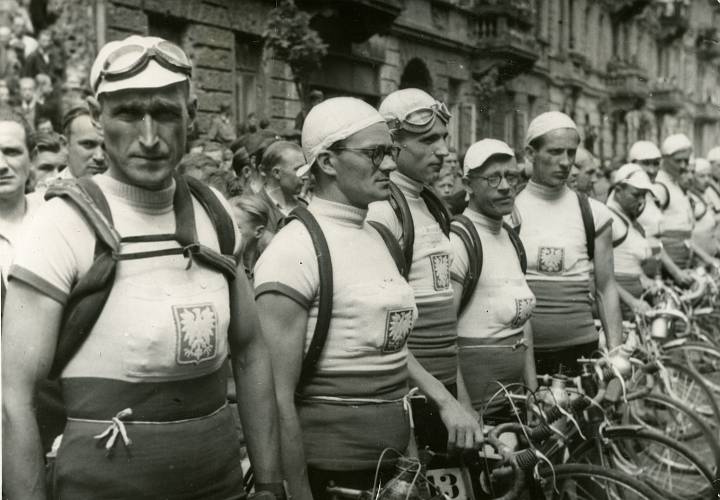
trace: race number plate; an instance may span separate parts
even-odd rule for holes
[[[429,470],[426,473],[428,480],[444,494],[449,500],[474,500],[470,493],[471,489],[469,482],[466,483],[466,475],[461,468],[445,468]]]

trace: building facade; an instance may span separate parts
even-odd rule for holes
[[[699,156],[720,143],[720,2],[716,0],[296,0],[297,5],[312,15],[311,25],[329,46],[321,68],[310,79],[311,87],[323,90],[326,96],[353,95],[377,105],[384,96],[396,89],[410,86],[424,88],[451,107],[450,143],[462,152],[479,137],[501,138],[522,152],[525,127],[534,116],[552,108],[571,114],[582,130],[585,146],[608,163],[622,163],[630,143],[642,138],[657,142],[670,133],[683,132],[692,138]],[[98,42],[121,38],[135,32],[160,35],[182,45],[194,61],[196,89],[199,101],[199,128],[204,130],[221,102],[230,102],[237,122],[251,112],[270,119],[275,130],[290,129],[302,106],[290,69],[262,46],[264,23],[275,2],[270,0],[95,0]]]

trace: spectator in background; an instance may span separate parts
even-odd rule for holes
[[[206,171],[200,180],[219,191],[226,199],[228,199],[234,196],[239,196],[243,194],[243,187],[240,180],[230,171],[219,169]]]
[[[0,80],[0,108],[11,107],[11,98],[10,91],[5,80]]]
[[[210,157],[216,162],[219,168],[222,163],[224,158],[223,145],[218,142],[212,141],[207,141],[203,144],[202,153]]]
[[[11,27],[12,37],[10,40],[10,47],[14,49],[18,54],[18,58],[23,64],[30,54],[34,52],[38,47],[38,42],[32,37],[27,34],[27,29],[26,18],[21,15],[16,15],[13,19]]]
[[[201,180],[210,172],[219,170],[219,163],[211,157],[203,153],[187,153],[182,158],[178,164],[176,169],[179,174],[184,174],[195,178]]]
[[[49,117],[41,116],[37,121],[36,133],[50,133],[54,132],[54,127]]]
[[[35,181],[35,191],[42,194],[52,182],[67,165],[67,150],[65,146],[63,137],[54,132],[46,133],[36,133],[36,153],[33,160],[33,169]]]
[[[47,30],[42,30],[38,37],[38,48],[26,57],[23,69],[23,76],[35,78],[39,73],[43,73],[49,75],[53,74],[56,64],[54,60],[55,55],[51,51],[53,44],[51,33]]]
[[[35,76],[36,88],[36,114],[34,126],[37,128],[40,119],[45,118],[50,119],[54,130],[60,130],[62,116],[61,107],[61,97],[54,89],[50,76],[44,73],[40,73]]]
[[[0,274],[2,278],[3,289],[6,284],[9,269],[14,259],[14,247],[25,228],[34,211],[40,204],[37,199],[28,198],[25,194],[25,186],[30,175],[32,155],[35,150],[32,130],[29,125],[19,113],[10,109],[0,109],[0,152],[0,177],[4,180],[0,185]]]
[[[234,197],[229,200],[241,235],[241,253],[243,264],[248,272],[253,272],[256,261],[270,242],[274,234],[268,227],[271,216],[271,208],[260,196],[253,194],[246,194]]]
[[[211,141],[216,141],[223,145],[228,146],[234,142],[237,138],[230,114],[230,106],[226,103],[221,103],[219,109],[219,114],[212,119],[210,129],[208,133],[208,139]]]
[[[453,194],[455,183],[455,174],[451,167],[444,165],[441,169],[433,183],[433,189],[440,198],[444,200]]]
[[[576,152],[575,162],[571,168],[567,183],[570,188],[585,195],[594,197],[593,187],[598,178],[598,168],[597,163],[591,153],[580,146]]]
[[[266,226],[271,231],[276,232],[280,221],[290,213],[299,203],[298,199],[303,183],[302,177],[307,175],[306,161],[301,147],[293,143],[285,141],[278,141],[269,145],[265,151],[260,164],[260,174],[263,181],[263,187],[259,194],[268,205],[272,208]]]
[[[320,90],[316,89],[311,91],[308,97],[308,102],[298,114],[295,120],[295,129],[302,130],[305,119],[309,111],[315,106],[320,103],[324,101],[324,93]]]
[[[37,110],[37,105],[36,84],[34,78],[25,77],[20,79],[20,99],[21,99],[18,111],[20,112],[28,123],[34,129]]]
[[[68,168],[62,171],[60,177],[65,178],[78,178],[88,175],[93,175],[104,172],[107,168],[102,147],[102,138],[92,123],[87,105],[83,104],[70,109],[66,114],[63,120],[63,129],[68,145]]]

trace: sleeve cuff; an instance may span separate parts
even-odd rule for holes
[[[8,279],[16,279],[32,287],[42,294],[47,296],[64,306],[67,302],[68,294],[64,292],[54,285],[32,272],[22,267],[15,265],[13,265],[10,270]]]
[[[601,234],[612,225],[612,219],[608,219],[607,221],[598,228],[596,230],[596,237]]]
[[[309,310],[312,304],[312,300],[309,300],[298,291],[295,289],[289,286],[279,282],[265,282],[255,288],[255,300],[261,295],[267,293],[278,293],[285,296],[298,303],[302,307],[307,310]]]

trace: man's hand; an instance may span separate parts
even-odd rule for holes
[[[652,308],[647,302],[641,299],[636,299],[632,305],[633,313],[643,315],[648,313]]]
[[[482,430],[474,413],[471,413],[467,410],[454,398],[451,398],[439,408],[441,418],[448,432],[448,449],[463,449],[467,450],[476,449],[479,445],[483,438]]]
[[[687,287],[691,285],[694,281],[694,280],[690,272],[686,270],[679,270],[673,277],[677,284],[683,287]]]

